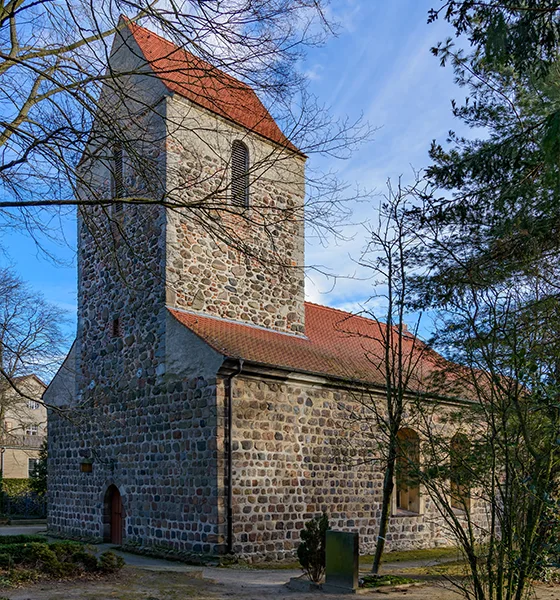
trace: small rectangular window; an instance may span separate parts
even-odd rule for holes
[[[116,143],[113,147],[113,163],[112,167],[113,169],[113,195],[114,199],[119,199],[125,197],[124,180],[124,174],[123,151],[121,143]],[[113,205],[113,214],[116,216],[120,215],[123,211],[124,206],[122,202],[115,201]]]
[[[28,461],[28,476],[31,476],[34,472],[38,465],[39,461],[37,458],[29,458]]]
[[[25,426],[25,435],[31,436],[35,436],[38,435],[38,425],[30,424],[29,424]]]

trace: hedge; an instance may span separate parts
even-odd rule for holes
[[[22,496],[30,492],[30,485],[28,479],[2,479],[2,491],[11,497],[15,497]]]

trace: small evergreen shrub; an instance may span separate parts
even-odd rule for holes
[[[19,569],[11,571],[8,579],[7,580],[8,585],[15,586],[36,581],[38,577],[36,571],[29,569]]]
[[[47,492],[47,463],[48,459],[47,440],[45,439],[40,449],[38,462],[30,475],[28,486],[31,491],[40,497],[45,497]]]
[[[21,543],[12,543],[10,544],[6,544],[1,546],[1,552],[9,556],[14,564],[19,564],[30,558],[31,548],[31,544]],[[44,545],[38,543],[36,545]]]
[[[72,560],[74,556],[84,550],[84,546],[80,542],[70,541],[58,541],[49,545],[49,547],[56,555],[57,559],[61,561]]]
[[[120,556],[111,551],[107,551],[102,553],[99,559],[99,568],[102,572],[107,573],[114,573],[122,569],[125,563],[124,559]]]
[[[59,561],[55,552],[46,544],[31,543],[26,549],[22,562],[27,566],[31,566],[38,571],[54,577],[60,577],[71,574],[74,571],[72,563],[68,562],[63,563]]]
[[[301,542],[297,550],[298,559],[302,568],[312,582],[317,583],[321,582],[324,576],[326,560],[325,548],[326,544],[326,533],[329,528],[329,521],[327,516],[324,512],[321,516],[317,516],[307,522],[306,526],[301,532]]]
[[[114,573],[120,570],[125,564],[124,560],[112,552],[105,552],[98,558],[85,547],[82,543],[70,541],[62,541],[48,544],[45,539],[38,536],[40,540],[22,543],[12,543],[0,545],[0,585],[14,585],[25,580],[31,576],[35,579],[50,578],[75,578],[87,573]],[[35,536],[20,536],[32,538]]]
[[[8,569],[12,567],[13,565],[13,561],[10,555],[6,553],[0,553],[0,569],[6,568]]]
[[[13,497],[22,496],[30,491],[30,486],[29,479],[8,479],[2,478],[2,491],[9,496]]]

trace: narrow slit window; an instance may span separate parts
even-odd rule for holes
[[[113,147],[113,195],[114,197],[113,212],[117,215],[123,212],[123,203],[117,201],[125,196],[124,189],[123,151],[121,143],[116,143]]]
[[[456,509],[469,512],[470,508],[470,488],[469,484],[470,480],[468,463],[470,451],[470,442],[467,436],[461,433],[457,433],[451,440],[450,447],[450,486],[451,506]]]
[[[414,513],[420,513],[420,491],[418,477],[420,465],[420,441],[418,435],[414,430],[405,428],[400,430],[397,435],[397,439],[398,445],[397,449],[396,472],[396,506],[398,510]]]
[[[231,172],[232,176],[231,187],[232,203],[237,206],[248,208],[249,204],[249,154],[247,145],[237,140],[232,143]]]
[[[120,318],[116,317],[118,318],[113,319],[112,324],[112,336],[115,337],[120,337],[121,335],[121,327]]]

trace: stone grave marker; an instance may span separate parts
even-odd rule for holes
[[[358,588],[359,548],[359,533],[332,531],[330,530],[326,532],[326,579],[322,589],[327,592],[350,593],[355,593]]]

